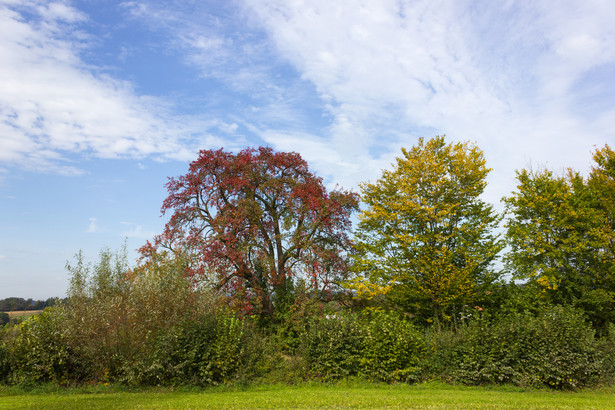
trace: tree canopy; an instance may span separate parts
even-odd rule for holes
[[[498,275],[490,270],[490,265],[502,247],[502,242],[492,233],[500,219],[491,206],[480,199],[488,172],[482,152],[476,147],[467,143],[446,143],[445,138],[439,136],[426,141],[422,139],[410,150],[402,149],[403,156],[397,160],[393,170],[385,170],[378,181],[362,185],[362,198],[367,208],[359,217],[355,271],[359,274],[351,285],[360,295],[370,297],[384,295],[397,306],[423,319],[449,318],[465,304],[477,302],[485,291],[484,287],[497,279]]]
[[[234,299],[243,309],[271,318],[277,309],[283,309],[292,299],[296,278],[303,277],[319,292],[329,292],[337,280],[346,274],[346,252],[350,245],[349,231],[351,213],[358,209],[358,194],[336,189],[328,192],[321,180],[309,171],[307,163],[296,153],[275,152],[270,148],[261,147],[257,149],[245,149],[236,154],[219,150],[202,150],[198,159],[191,163],[187,174],[170,180],[167,184],[168,196],[163,203],[162,212],[173,212],[162,234],[141,250],[145,255],[150,254],[159,246],[182,252],[189,250],[193,259],[192,274],[210,275],[216,287]]]
[[[534,171],[522,170],[517,173],[518,188],[511,196],[504,199],[509,216],[507,224],[507,239],[511,250],[506,256],[507,266],[515,278],[529,280],[529,286],[537,287],[548,302],[560,304],[571,304],[584,310],[596,325],[601,325],[615,318],[615,211],[612,200],[615,196],[615,153],[606,146],[593,154],[596,164],[587,179],[570,169],[566,175],[558,176],[548,170]]]

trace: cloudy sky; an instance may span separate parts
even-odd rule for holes
[[[0,299],[11,296],[41,298],[64,295],[68,278],[63,266],[80,248],[92,262],[102,247],[119,248],[125,240],[132,251],[161,230],[166,219],[159,217],[166,178],[183,174],[200,149],[221,148],[236,151],[248,146],[268,145],[278,150],[299,152],[328,185],[356,189],[358,182],[377,179],[404,147],[412,147],[418,138],[446,134],[450,141],[474,141],[484,152],[492,170],[485,198],[495,204],[515,187],[514,170],[527,167],[572,168],[587,172],[594,148],[615,142],[615,2],[608,0],[548,1],[262,0],[215,1],[0,0]]]

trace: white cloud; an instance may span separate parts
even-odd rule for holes
[[[79,24],[87,19],[81,12],[62,2],[50,3],[33,0],[24,2],[0,2],[0,62],[0,162],[20,166],[37,171],[77,174],[81,172],[76,164],[68,162],[68,154],[79,153],[104,158],[140,158],[151,156],[158,158],[192,159],[197,148],[218,143],[218,139],[206,133],[207,129],[225,124],[215,120],[199,120],[185,116],[173,115],[172,108],[161,100],[136,93],[130,84],[93,70],[81,61],[79,52],[88,46],[88,36],[78,30]],[[24,18],[26,12],[32,15]]]
[[[150,230],[144,229],[142,225],[134,223],[128,222],[122,222],[120,223],[128,228],[120,236],[127,238],[134,238],[146,240],[150,240],[159,233]]]
[[[84,232],[89,233],[97,233],[101,232],[101,228],[98,226],[97,222],[97,218],[92,218],[94,217],[88,219],[90,220],[89,225],[86,231]]]
[[[187,65],[198,70],[198,75],[213,85],[207,92],[215,102],[207,107],[229,121],[217,130],[239,139],[238,126],[266,129],[275,124],[279,129],[293,130],[306,129],[310,120],[306,112],[316,104],[319,110],[322,106],[321,101],[314,101],[311,84],[297,75],[285,59],[280,57],[261,29],[251,24],[242,3],[233,1],[217,3],[214,8],[209,5],[180,2],[146,2],[130,1],[123,4],[138,24],[146,24],[152,32],[162,35],[166,42],[165,46],[169,52],[177,55]],[[235,141],[226,140],[226,148],[241,149],[243,144],[254,142],[245,140]]]
[[[615,8],[613,2],[565,2],[554,8],[551,2],[523,3],[476,2],[471,4],[447,1],[409,2],[392,0],[332,2],[327,0],[301,1],[268,1],[251,0],[249,4],[250,13],[269,33],[276,47],[316,89],[333,117],[328,133],[326,157],[350,159],[345,171],[357,181],[374,177],[374,161],[386,168],[388,160],[403,146],[413,145],[417,137],[445,133],[455,140],[474,140],[485,150],[489,164],[495,169],[488,199],[496,201],[514,187],[514,169],[527,166],[529,160],[557,168],[567,165],[583,169],[588,165],[592,147],[615,139],[615,120],[611,106],[615,85],[609,84],[611,100],[595,101],[594,119],[581,115],[574,89],[590,71],[615,62],[615,32],[612,24]],[[322,138],[305,135],[303,145],[322,144]],[[333,170],[339,163],[332,161],[330,166]],[[283,141],[277,139],[276,146],[283,146]]]
[[[583,170],[588,164],[592,148],[614,140],[615,126],[612,98],[615,86],[611,80],[615,59],[615,3],[602,1],[564,1],[554,8],[551,2],[416,2],[392,0],[328,1],[253,0],[212,5],[177,2],[122,2],[135,24],[144,24],[167,40],[161,46],[217,85],[205,110],[226,120],[197,120],[193,117],[173,118],[174,108],[160,99],[137,94],[131,85],[92,69],[81,61],[79,52],[88,46],[88,37],[79,30],[89,18],[66,3],[0,1],[0,62],[0,162],[66,174],[80,173],[79,165],[68,161],[72,152],[101,157],[193,159],[195,149],[211,146],[238,149],[252,140],[240,133],[246,129],[277,149],[299,151],[324,176],[349,188],[358,182],[378,177],[380,169],[389,167],[401,146],[412,146],[418,137],[446,133],[451,139],[477,141],[494,170],[490,198],[493,202],[513,188],[514,170],[537,162],[557,169],[567,165]],[[27,19],[19,15],[24,8],[38,17]],[[595,70],[603,70],[602,81],[595,80]],[[203,129],[222,135],[215,138]]]

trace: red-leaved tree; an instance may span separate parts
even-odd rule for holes
[[[218,150],[203,150],[196,161],[192,162],[186,175],[170,179],[166,186],[169,194],[162,206],[162,213],[173,212],[162,234],[156,237],[153,245],[149,243],[141,249],[144,256],[152,255],[160,247],[191,255],[194,259],[191,275],[210,275],[217,288],[234,299],[244,309],[270,318],[292,300],[295,282],[298,277],[304,278],[318,291],[329,291],[337,279],[346,274],[346,252],[350,245],[349,231],[351,226],[350,214],[358,209],[359,196],[355,193],[339,190],[327,191],[321,180],[309,171],[307,164],[297,153],[274,152],[270,147],[269,148],[245,149],[237,154]]]

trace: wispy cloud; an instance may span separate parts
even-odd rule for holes
[[[92,218],[89,218],[89,224],[87,230],[84,232],[89,233],[97,233],[101,231],[101,230],[97,223],[97,218]]]
[[[126,228],[121,235],[122,237],[129,238],[133,238],[145,240],[149,240],[153,238],[153,237],[159,233],[152,230],[145,229],[142,225],[134,223],[128,222],[120,222]]]
[[[615,13],[615,5],[608,2],[564,2],[554,9],[552,3],[477,2],[466,8],[467,3],[440,1],[427,2],[371,1],[343,2],[320,1],[298,2],[253,0],[249,2],[250,12],[269,34],[277,49],[305,78],[312,82],[333,118],[328,130],[329,148],[354,164],[376,159],[373,153],[382,152],[382,166],[390,156],[390,150],[414,143],[416,137],[443,133],[460,140],[474,140],[485,149],[500,191],[492,194],[494,199],[512,187],[513,169],[526,166],[528,158],[558,166],[562,163],[577,166],[586,164],[593,145],[606,143],[615,133],[615,124],[611,102],[615,84],[602,82],[598,86],[609,99],[600,101],[600,91],[583,97],[584,81],[594,82],[587,76],[600,69],[613,73],[615,34],[611,20]],[[595,105],[591,116],[584,115],[582,109],[588,98]],[[362,178],[358,169],[355,178]]]
[[[243,7],[240,1],[219,2],[213,7],[204,3],[189,3],[178,1],[165,2],[155,1],[132,1],[122,3],[136,22],[147,26],[151,31],[162,34],[166,41],[166,47],[178,56],[185,64],[198,70],[198,75],[209,82],[208,94],[215,103],[207,105],[207,109],[215,113],[233,127],[231,131],[237,139],[243,130],[264,129],[274,126],[279,129],[306,130],[314,118],[310,118],[314,110],[322,110],[322,102],[315,98],[312,83],[301,77],[285,56],[279,54],[263,29],[252,22],[250,17],[251,11]],[[227,140],[228,148],[237,149],[259,141],[250,140],[255,136],[249,135],[246,139],[233,142]],[[237,123],[244,128],[237,132]]]
[[[197,148],[218,142],[207,130],[218,126],[221,122],[211,119],[198,119],[177,115],[169,104],[160,99],[136,93],[130,83],[118,80],[84,63],[80,57],[80,51],[88,47],[89,38],[79,27],[88,17],[64,2],[49,2],[37,0],[17,2],[3,0],[0,4],[0,61],[0,163],[16,165],[37,171],[76,174],[81,172],[78,165],[69,161],[69,154],[77,153],[104,158],[141,158],[145,157],[185,159],[192,158]]]
[[[391,0],[338,2],[327,0],[300,2],[281,0],[206,3],[173,1],[126,1],[119,7],[132,24],[158,34],[164,41],[156,45],[196,70],[209,87],[198,114],[180,117],[170,100],[139,94],[133,85],[84,63],[80,57],[92,40],[83,28],[90,17],[63,2],[0,0],[0,61],[0,163],[68,174],[80,173],[79,164],[71,162],[71,152],[106,158],[164,158],[193,159],[197,148],[225,146],[228,150],[262,142],[283,150],[297,150],[314,165],[318,173],[347,187],[378,177],[380,169],[388,167],[401,146],[412,146],[418,137],[445,133],[452,139],[477,141],[493,169],[491,199],[495,201],[513,187],[514,170],[532,162],[557,168],[568,165],[584,170],[593,146],[611,142],[615,133],[614,83],[615,61],[615,2],[562,0],[555,8],[551,2],[457,2],[445,1],[415,2]]]

